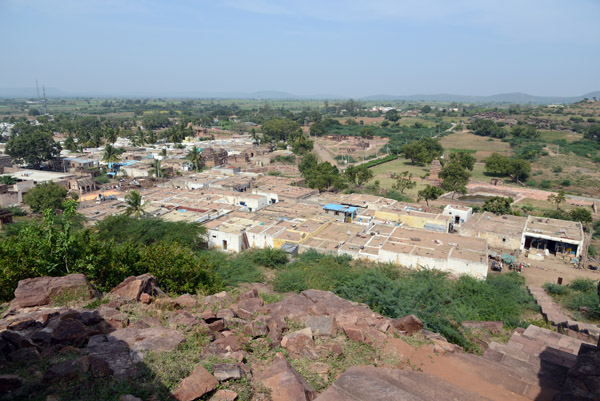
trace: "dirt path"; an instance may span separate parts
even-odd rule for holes
[[[321,161],[322,162],[329,162],[333,165],[338,167],[337,162],[332,156],[322,145],[317,142],[319,141],[314,141],[314,147],[313,149],[317,155],[317,156]]]

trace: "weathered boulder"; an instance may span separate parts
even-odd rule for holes
[[[337,332],[337,326],[336,322],[335,317],[331,316],[308,316],[305,321],[305,326],[310,328],[312,331],[314,336],[335,336]]]
[[[0,394],[5,395],[9,395],[14,392],[20,389],[23,385],[23,381],[20,376],[15,375],[5,374],[0,376]]]
[[[279,401],[313,401],[316,397],[316,393],[307,381],[295,370],[281,353],[278,353],[269,367],[263,371],[259,373],[256,377],[263,385],[271,391],[271,399]]]
[[[147,293],[146,294],[145,292],[140,295],[140,302],[144,303],[145,304],[149,304],[153,301],[153,297]]]
[[[306,328],[285,335],[281,341],[281,346],[293,354],[306,356],[311,358],[318,357],[312,335],[312,332],[310,328]]]
[[[89,373],[93,377],[98,378],[111,376],[114,373],[108,362],[101,358],[97,356],[93,355],[85,355],[80,357],[78,361],[81,369],[83,373]]]
[[[82,274],[72,274],[62,277],[38,277],[19,281],[18,285],[14,293],[16,298],[11,301],[11,309],[17,309],[27,307],[40,306],[59,303],[66,304],[79,301],[89,301],[95,297],[96,293],[89,283],[86,277]]]
[[[168,320],[169,324],[175,327],[179,327],[187,331],[191,330],[200,325],[205,326],[207,325],[202,321],[193,315],[186,311],[177,311],[180,312],[172,316]]]
[[[12,352],[7,356],[11,361],[16,362],[24,366],[29,366],[39,361],[41,357],[39,352],[36,348],[32,347],[22,348],[18,350]]]
[[[261,319],[255,319],[248,324],[244,326],[244,333],[254,338],[264,336],[269,333],[268,323]]]
[[[177,305],[178,306],[182,308],[192,308],[197,306],[197,303],[196,298],[189,294],[184,294],[174,299]]]
[[[414,333],[419,331],[423,329],[423,324],[421,320],[417,317],[412,314],[396,319],[392,320],[391,324],[396,329],[401,331],[405,331],[408,335],[412,335]]]
[[[89,337],[91,333],[89,329],[81,321],[71,318],[67,318],[65,319],[56,319],[57,323],[51,333],[51,339],[53,343],[57,343],[68,344],[78,346],[82,346]]]
[[[109,296],[114,297],[120,297],[127,300],[140,301],[141,294],[145,293],[151,296],[165,296],[164,292],[159,288],[155,277],[149,274],[145,274],[138,276],[131,276],[127,278],[113,289],[110,291]]]
[[[101,324],[106,330],[104,331],[111,331],[116,330],[127,327],[129,323],[129,319],[127,314],[121,312],[115,308],[105,305],[99,306],[98,313],[102,319]]]
[[[182,380],[178,386],[173,392],[173,396],[180,401],[193,401],[203,396],[203,395],[216,389],[218,385],[218,380],[212,375],[202,366],[197,366],[194,370],[191,375]]]
[[[264,304],[263,298],[245,298],[247,299],[242,299],[236,304],[231,305],[231,308],[237,316],[243,319],[248,319],[252,317]]]
[[[132,351],[127,343],[105,335],[97,335],[90,338],[85,349],[88,354],[99,358],[106,362],[115,375],[119,377],[127,377],[134,373],[134,365],[142,359],[136,352]]]
[[[244,376],[244,372],[239,364],[214,364],[213,367],[213,374],[215,378],[219,381],[224,381],[232,379],[240,379]]]
[[[129,345],[132,350],[139,353],[140,356],[143,356],[145,351],[172,351],[186,339],[179,331],[163,327],[150,327],[145,329],[126,328],[117,330],[107,335],[108,338],[114,339],[114,341],[122,341]]]
[[[220,292],[203,298],[202,303],[204,305],[210,309],[215,309],[213,308],[222,309],[228,307],[233,301],[232,297],[225,291]]]
[[[208,324],[208,327],[211,331],[216,332],[220,331],[225,329],[225,323],[223,319],[217,319]]]
[[[231,390],[222,389],[215,392],[215,393],[210,399],[210,401],[234,401],[238,398],[238,394],[235,392]]]
[[[49,368],[44,376],[44,380],[47,382],[60,381],[69,381],[75,379],[82,371],[81,366],[78,360],[68,360],[54,365]]]
[[[240,351],[242,349],[242,345],[239,340],[238,336],[227,336],[215,340],[203,348],[201,352],[202,356],[219,355],[225,354],[227,353]]]

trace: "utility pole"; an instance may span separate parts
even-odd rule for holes
[[[45,93],[45,85],[43,85],[43,92],[44,100],[45,114],[48,115],[47,102],[46,94]]]

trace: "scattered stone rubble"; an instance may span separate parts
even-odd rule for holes
[[[97,309],[86,309],[83,305],[96,298],[96,293],[82,275],[71,275],[59,279],[47,277],[21,281],[8,311],[0,321],[0,368],[5,369],[15,363],[28,367],[31,376],[0,374],[0,399],[18,399],[33,380],[38,387],[53,386],[75,380],[82,375],[96,379],[113,377],[125,380],[136,380],[148,352],[173,352],[185,342],[187,333],[203,333],[209,342],[199,351],[203,358],[215,358],[211,366],[199,364],[170,391],[173,399],[192,401],[206,396],[212,401],[237,399],[238,395],[228,385],[246,379],[255,391],[253,400],[295,401],[372,400],[473,400],[486,398],[433,375],[413,370],[410,365],[352,367],[340,375],[335,382],[319,394],[293,366],[296,359],[308,361],[312,373],[328,383],[333,381],[330,366],[318,359],[326,355],[344,359],[345,352],[340,341],[354,341],[379,350],[393,338],[418,334],[428,341],[431,355],[456,355],[463,368],[465,363],[482,375],[490,363],[507,370],[511,349],[492,344],[484,358],[462,353],[462,348],[447,342],[441,335],[423,330],[423,324],[414,314],[393,320],[373,312],[365,305],[345,300],[328,291],[309,290],[296,294],[287,294],[280,302],[265,304],[256,286],[237,296],[227,291],[204,297],[187,294],[171,299],[158,288],[155,278],[149,275],[128,278],[109,293]],[[570,394],[576,392],[580,380],[596,382],[597,374],[574,360],[579,344],[574,338],[568,344],[556,333],[561,345],[570,347],[568,383]],[[513,381],[502,384],[516,397],[539,396],[538,387],[518,387],[522,383],[516,376]],[[540,339],[555,338],[531,327],[513,340],[525,347],[535,332]],[[478,329],[503,330],[500,322],[471,322],[471,326]],[[70,297],[68,306],[52,305],[56,295],[67,293]],[[597,353],[588,352],[580,361],[596,364]],[[270,356],[260,359],[252,357],[259,347]],[[137,394],[122,394],[118,400],[138,400]],[[536,363],[542,350],[538,348],[527,364]],[[38,369],[40,360],[50,361],[47,369]],[[143,311],[142,315],[131,315],[132,310]],[[51,394],[48,399],[61,399],[58,395]],[[67,359],[59,357],[67,354],[73,356]]]

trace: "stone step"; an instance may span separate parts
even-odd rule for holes
[[[317,397],[315,401],[370,401],[374,400],[389,401],[464,401],[489,400],[489,399],[463,389],[428,373],[403,370],[395,370],[368,366],[370,367],[351,367],[337,379],[335,383]]]
[[[578,354],[581,344],[585,343],[584,341],[555,332],[547,329],[532,325],[531,325],[523,332],[522,336],[533,341],[576,355]]]
[[[502,386],[509,391],[532,400],[540,401],[545,400],[551,400],[562,386],[562,381],[558,382],[549,378],[541,377],[530,371],[522,371],[514,368],[488,357],[480,357],[475,355],[463,353],[465,354],[456,354],[455,357],[460,359],[470,365],[480,378],[490,383]],[[496,352],[502,356],[505,355],[493,350],[491,352]]]

